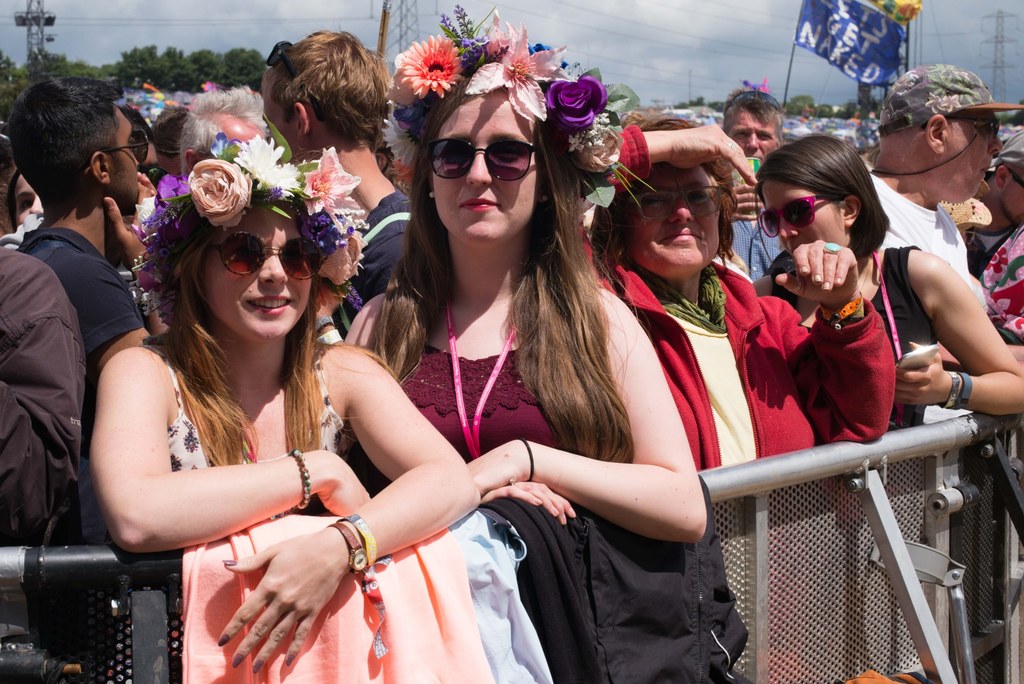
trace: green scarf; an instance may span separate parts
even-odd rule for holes
[[[711,333],[726,334],[725,315],[726,296],[714,266],[709,264],[701,271],[698,292],[697,303],[692,302],[677,291],[663,278],[638,267],[637,271],[667,312],[674,317],[684,320]]]

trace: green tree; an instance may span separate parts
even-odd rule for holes
[[[789,99],[785,106],[785,111],[787,115],[794,116],[809,116],[814,114],[815,110],[815,103],[813,97],[808,95],[797,95]]]
[[[113,66],[113,75],[123,87],[141,88],[143,83],[147,82],[160,87],[165,75],[162,71],[162,64],[155,45],[136,47],[126,52],[121,52],[121,60]]]
[[[7,121],[12,105],[20,92],[29,85],[27,70],[16,65],[12,59],[0,51],[0,121]]]
[[[223,86],[236,86],[247,85],[254,90],[259,88],[263,74],[266,69],[265,58],[256,49],[234,48],[224,53],[223,59],[224,65]]]
[[[849,119],[854,118],[858,111],[858,107],[857,103],[853,101],[849,101],[843,105],[834,108],[835,113],[833,115],[840,118]]]
[[[194,91],[198,89],[194,66],[191,61],[187,59],[183,51],[173,47],[167,47],[161,55],[158,60],[161,77],[154,85],[164,90],[171,91]]]
[[[187,58],[192,66],[196,83],[195,90],[199,90],[203,82],[210,81],[223,84],[224,79],[224,59],[222,55],[207,49],[201,49],[189,54]]]
[[[76,77],[103,78],[107,75],[104,71],[104,67],[93,66],[82,60],[69,61],[64,54],[46,52],[43,56],[43,70],[46,78]]]

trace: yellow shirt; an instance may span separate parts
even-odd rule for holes
[[[721,454],[722,466],[733,465],[753,460],[757,456],[750,411],[730,343],[726,334],[712,333],[683,320],[676,318],[690,340],[709,396]]]

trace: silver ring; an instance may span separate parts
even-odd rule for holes
[[[732,150],[736,148],[737,146],[735,142],[730,142],[727,147],[730,150]]]
[[[842,246],[836,243],[832,242],[827,242],[824,246],[825,251],[830,254],[838,254],[842,250]]]

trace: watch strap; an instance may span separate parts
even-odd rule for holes
[[[364,547],[361,541],[358,537],[346,524],[345,519],[340,519],[329,525],[339,531],[349,547],[349,566],[352,571],[357,573],[365,571],[368,565],[368,561]]]

